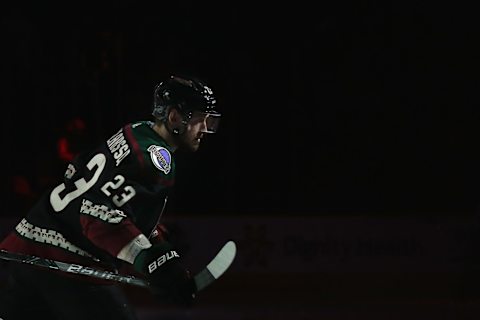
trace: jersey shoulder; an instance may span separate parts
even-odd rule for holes
[[[129,142],[129,143],[142,167],[151,167],[165,175],[173,174],[174,170],[174,166],[173,151],[163,139],[152,128],[153,123],[149,121],[140,121],[124,126],[123,130]]]

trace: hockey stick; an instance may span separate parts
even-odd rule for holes
[[[4,250],[0,250],[0,258],[5,260],[18,262],[65,272],[88,276],[100,279],[109,280],[141,287],[149,287],[149,283],[144,279],[129,275],[122,275],[109,271],[96,269],[76,264],[72,264],[39,257],[8,252]],[[194,276],[194,280],[197,292],[201,291],[212,283],[222,275],[229,267],[233,261],[236,255],[236,245],[234,241],[228,241],[221,249],[205,268]]]

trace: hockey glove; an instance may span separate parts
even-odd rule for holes
[[[164,241],[146,249],[141,251],[136,258],[134,262],[134,266],[135,270],[145,275],[151,284],[153,294],[157,297],[167,302],[173,303],[185,306],[191,306],[195,297],[195,284],[189,273],[180,263],[178,254],[169,242]]]

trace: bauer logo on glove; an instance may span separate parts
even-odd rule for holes
[[[169,260],[176,257],[177,258],[179,258],[179,256],[175,250],[170,250],[172,251],[168,252],[161,256],[155,261],[149,264],[148,267],[149,273],[151,273],[153,272],[159,267]]]

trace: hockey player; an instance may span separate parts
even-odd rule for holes
[[[147,278],[153,287],[152,292],[162,300],[189,306],[194,300],[195,285],[187,269],[181,264],[180,253],[164,238],[158,221],[175,178],[175,165],[173,154],[177,149],[196,151],[205,135],[216,131],[221,116],[216,107],[216,100],[211,89],[204,82],[191,77],[171,76],[156,87],[154,91],[153,121],[142,121],[125,125],[97,148],[75,158],[67,167],[63,180],[46,192],[29,212],[0,244],[2,250],[115,271],[125,263]],[[10,262],[8,285],[0,297],[0,316],[3,320],[40,318],[59,319],[135,319],[134,311],[126,300],[121,289],[107,282],[90,278],[37,268],[24,264]]]

